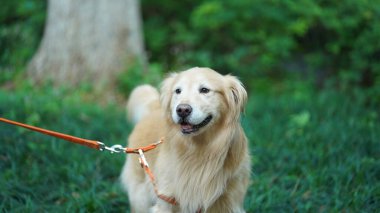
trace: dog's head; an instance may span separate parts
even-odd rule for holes
[[[170,122],[178,126],[180,130],[183,134],[188,134],[197,135],[216,124],[221,125],[232,125],[238,122],[240,114],[243,109],[247,99],[247,93],[239,80],[235,77],[228,75],[224,76],[208,68],[193,68],[182,72],[171,74],[163,83],[161,89],[161,104],[169,118]]]

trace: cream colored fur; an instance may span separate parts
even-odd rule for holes
[[[136,155],[128,155],[126,162],[121,175],[121,181],[128,193],[132,212],[140,213],[149,212],[173,212],[194,213],[199,210],[212,213],[231,212],[235,213],[244,212],[243,205],[244,198],[249,184],[250,172],[250,158],[247,145],[247,139],[239,121],[240,114],[244,107],[247,97],[246,91],[238,80],[232,76],[223,76],[208,68],[192,68],[192,69],[171,75],[163,82],[160,93],[160,98],[156,89],[148,85],[137,87],[132,93],[127,105],[127,109],[130,119],[136,124],[129,138],[129,147],[137,147],[147,145],[158,140],[164,136],[165,142],[153,151],[146,153],[146,157],[156,177],[159,192],[167,196],[175,197],[180,205],[173,206],[158,198],[155,194],[151,183],[140,166]],[[189,104],[193,109],[194,119],[189,118],[194,126],[207,116],[212,114],[212,120],[206,125],[197,131],[190,134],[182,134],[181,125],[176,122],[176,108],[179,104]],[[199,92],[202,87],[209,89],[207,93]],[[181,88],[181,94],[176,93],[177,88]]]

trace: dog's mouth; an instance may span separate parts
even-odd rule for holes
[[[180,121],[181,129],[182,133],[185,134],[189,134],[193,133],[197,131],[201,128],[207,125],[212,119],[213,118],[212,115],[210,115],[204,119],[201,123],[194,125],[190,124],[190,123],[183,119]]]

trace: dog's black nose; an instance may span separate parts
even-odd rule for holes
[[[192,111],[192,107],[188,104],[179,104],[176,109],[177,115],[181,117],[182,118],[184,118],[190,115]]]

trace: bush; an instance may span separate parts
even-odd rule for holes
[[[378,22],[380,18],[380,0],[366,1],[346,0],[337,2],[305,0],[295,2],[290,0],[282,1],[237,0],[233,1],[207,1],[203,0],[191,1],[181,1],[173,4],[169,1],[157,3],[151,0],[142,0],[143,8],[145,37],[151,61],[155,62],[164,63],[166,67],[173,69],[186,65],[195,66],[209,66],[226,73],[235,73],[244,77],[252,77],[252,75],[281,75],[286,71],[307,72],[324,83],[325,79],[330,78],[341,85],[380,86],[380,62],[376,59],[380,58],[380,44],[377,39],[380,35],[380,28]]]
[[[5,0],[0,8],[0,47],[1,51],[0,56],[0,71],[3,75],[0,75],[0,84],[13,78],[22,70],[37,48],[39,42],[42,37],[43,30],[46,13],[46,1],[26,0],[13,1],[11,0]]]
[[[136,87],[143,84],[150,84],[156,87],[158,87],[160,82],[161,81],[163,77],[162,75],[163,71],[162,67],[158,64],[150,64],[148,68],[148,72],[140,63],[136,63],[131,66],[125,71],[120,73],[118,77],[117,84],[117,88],[120,93],[126,95],[128,94]]]
[[[378,39],[380,35],[380,0],[369,1],[363,0],[344,0],[339,2],[318,0],[285,1],[273,0],[268,1],[256,0],[243,0],[227,1],[186,0],[180,1],[162,0],[158,2],[151,0],[142,0],[145,39],[150,62],[167,71],[182,69],[188,66],[209,66],[223,73],[233,73],[244,78],[245,84],[250,85],[250,79],[259,75],[276,77],[291,73],[303,74],[314,78],[316,83],[323,85],[331,82],[345,89],[349,89],[353,86],[373,87],[380,91],[380,43]],[[0,9],[0,68],[2,72],[0,83],[10,80],[24,67],[36,49],[42,35],[46,11],[46,1],[26,0],[14,1],[6,0]]]

